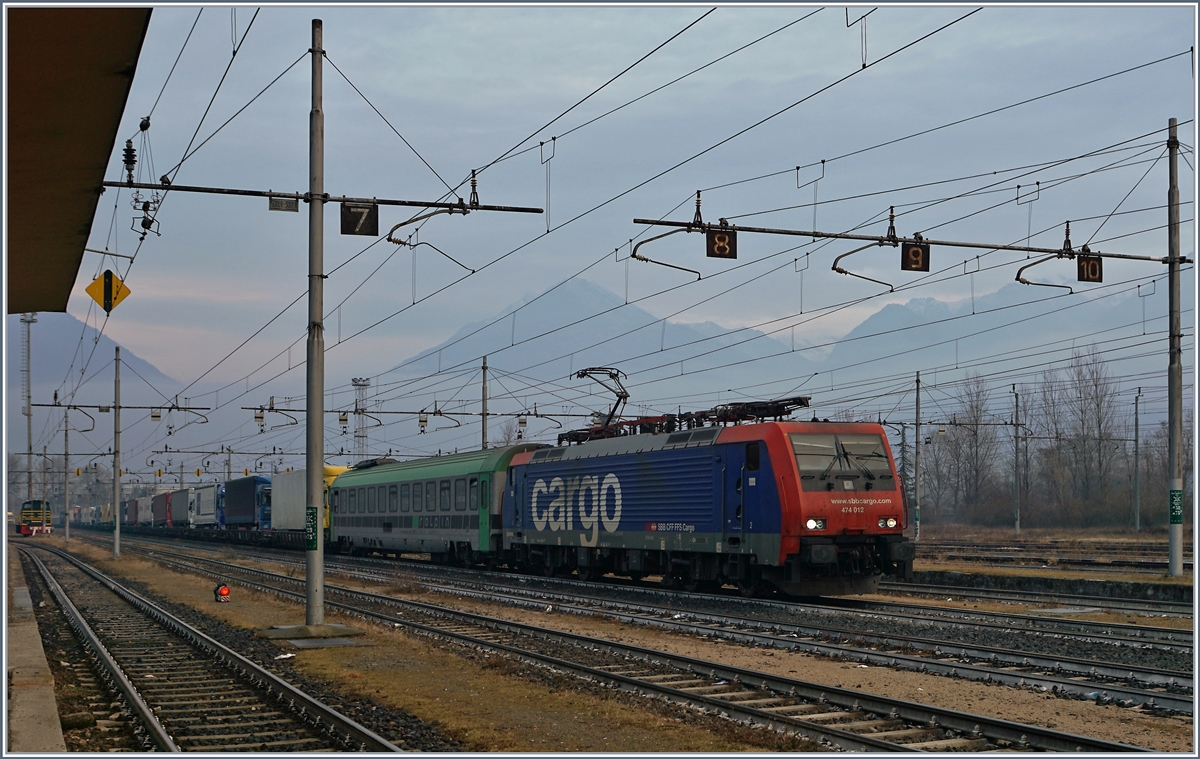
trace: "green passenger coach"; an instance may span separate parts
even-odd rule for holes
[[[507,467],[515,454],[543,447],[534,443],[400,462],[365,462],[337,476],[330,489],[331,522],[329,539],[338,551],[359,554],[369,551],[389,553],[429,553],[434,561],[479,563],[498,556],[501,548],[501,506]]]

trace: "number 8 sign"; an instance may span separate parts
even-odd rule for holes
[[[905,271],[917,271],[926,272],[930,271],[930,262],[929,258],[930,246],[926,243],[903,243],[902,248],[901,269]]]
[[[706,247],[707,257],[711,257],[733,259],[737,258],[736,230],[708,229],[706,237]]]

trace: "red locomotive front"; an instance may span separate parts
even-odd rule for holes
[[[820,595],[870,592],[884,574],[903,579],[911,578],[913,547],[903,534],[907,521],[904,497],[884,429],[876,423],[816,422],[779,422],[727,429],[720,440],[728,442],[740,437],[739,431],[765,440],[777,486],[781,516],[779,569],[769,571],[768,578],[784,591],[796,595]]]

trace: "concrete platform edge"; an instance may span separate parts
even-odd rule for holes
[[[6,633],[7,657],[7,730],[5,737],[5,753],[48,752],[62,753],[66,750],[55,698],[54,680],[46,659],[19,555],[10,541],[8,547],[8,584],[11,594]]]

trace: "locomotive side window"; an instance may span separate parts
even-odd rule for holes
[[[465,511],[467,506],[467,484],[465,479],[459,478],[454,481],[454,510],[459,511]]]
[[[757,471],[760,466],[760,446],[758,442],[751,442],[746,445],[745,460],[747,471]]]
[[[400,486],[400,511],[406,513],[410,511],[411,505],[411,498],[410,487],[407,483]]]
[[[388,512],[396,512],[398,509],[398,488],[395,484],[388,487]]]
[[[449,511],[451,508],[451,484],[450,480],[442,480],[440,483],[440,491],[439,506],[441,511]]]
[[[348,499],[348,513],[356,513],[357,501],[356,496],[356,492],[353,488],[347,491]]]

